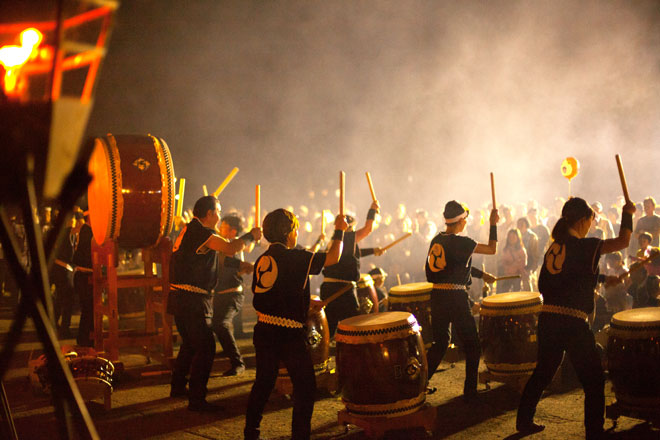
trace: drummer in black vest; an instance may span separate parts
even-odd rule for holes
[[[320,274],[323,268],[337,263],[341,255],[344,232],[348,226],[342,215],[335,218],[335,230],[328,252],[313,253],[304,249],[296,249],[299,223],[294,214],[284,209],[277,209],[266,216],[263,222],[264,237],[271,243],[267,251],[258,258],[255,264],[252,286],[254,294],[253,304],[258,316],[253,338],[256,358],[256,378],[249,397],[246,416],[245,439],[254,440],[259,438],[259,428],[264,408],[276,381],[280,360],[284,363],[291,378],[294,400],[292,424],[292,440],[309,439],[316,386],[312,358],[306,346],[306,332],[305,325],[310,307],[309,274]],[[310,305],[313,309],[320,307],[319,300]]]
[[[431,293],[431,305],[433,336],[434,341],[427,354],[429,367],[429,381],[446,353],[451,336],[449,328],[450,322],[460,338],[466,358],[466,375],[464,385],[464,396],[469,399],[477,395],[478,368],[481,349],[468,295],[467,289],[471,282],[471,260],[474,253],[491,255],[497,252],[497,224],[499,217],[496,209],[492,210],[490,216],[490,232],[488,244],[480,244],[468,237],[458,235],[464,230],[469,210],[463,205],[454,200],[447,202],[443,213],[446,224],[446,231],[435,236],[431,242],[425,266],[427,281],[433,283],[433,289]]]
[[[344,249],[338,263],[323,269],[324,279],[320,289],[321,299],[325,300],[348,285],[353,285],[348,291],[329,304],[325,309],[330,334],[332,338],[340,320],[360,314],[360,307],[356,289],[360,276],[360,257],[371,255],[382,255],[383,251],[379,248],[360,249],[357,244],[373,231],[373,226],[376,215],[379,211],[379,203],[375,200],[369,209],[365,225],[359,230],[355,230],[355,219],[350,216],[346,216],[349,228],[344,235]]]
[[[594,311],[595,289],[598,281],[605,281],[604,276],[599,276],[599,259],[602,254],[615,252],[627,248],[633,229],[632,216],[635,211],[634,203],[628,201],[623,208],[621,225],[618,237],[604,240],[597,238],[585,238],[594,220],[594,211],[582,198],[572,198],[564,204],[561,215],[552,232],[553,242],[545,254],[538,285],[544,301],[538,321],[538,358],[537,365],[523,392],[517,414],[516,429],[522,433],[531,433],[543,430],[544,426],[533,422],[534,413],[543,391],[550,383],[566,351],[585,392],[585,417],[586,439],[602,438],[604,419],[604,374],[593,334],[589,327],[588,317]]]
[[[228,241],[215,233],[215,228],[220,218],[220,202],[213,196],[204,196],[197,201],[193,210],[193,218],[180,233],[175,243],[171,260],[170,281],[171,289],[167,312],[173,313],[182,342],[173,370],[170,396],[175,397],[188,395],[189,404],[188,409],[192,411],[213,411],[221,408],[206,402],[207,384],[215,353],[215,341],[212,330],[213,302],[213,290],[217,281],[217,251],[230,255],[240,252],[247,243],[261,238],[261,229],[255,228],[238,239]],[[237,268],[241,270],[241,261],[228,259],[224,261],[230,265],[233,260]],[[190,372],[189,391],[186,392],[186,376]]]

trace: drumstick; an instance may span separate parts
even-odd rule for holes
[[[491,171],[490,175],[491,185],[492,201],[493,209],[497,209],[496,199],[495,192],[495,188],[494,175]]]
[[[261,209],[260,200],[260,185],[256,184],[255,195],[255,227],[260,227],[260,207]]]
[[[496,277],[495,280],[496,281],[506,280],[513,279],[517,279],[521,277],[521,275],[511,275],[509,276]]]
[[[633,266],[627,271],[616,277],[620,282],[628,275],[642,268],[646,264],[650,262],[659,256],[660,256],[660,252],[657,252],[645,258],[639,260],[635,262]]]
[[[340,171],[339,178],[339,188],[340,192],[339,201],[339,214],[343,216],[344,215],[345,195],[345,175],[344,171]]]
[[[396,274],[398,285],[400,286],[402,284],[401,281],[400,274],[398,273]]]
[[[325,210],[322,210],[321,217],[322,217],[321,222],[321,234],[325,234],[326,224]]]
[[[322,307],[325,307],[330,303],[335,300],[340,296],[352,289],[353,285],[352,283],[351,283],[342,288],[338,291],[325,300],[321,301],[322,305]]]
[[[366,172],[366,176],[369,187],[373,202],[377,202],[377,200],[374,189],[370,174],[369,172]]]
[[[202,185],[203,192],[204,196],[208,196],[208,192],[207,187],[206,185]]]
[[[621,183],[624,197],[626,202],[629,202],[630,200],[625,176],[620,157],[617,153],[615,157]]]
[[[414,233],[411,232],[409,232],[407,233],[381,249],[384,251],[385,251],[402,241],[409,237]]]
[[[238,172],[240,168],[234,167],[224,180],[216,190],[213,194],[217,198],[227,185],[228,185]]]
[[[185,178],[181,178],[180,181],[179,187],[178,202],[177,208],[176,215],[180,217],[182,214],[183,210],[183,206],[185,187]]]

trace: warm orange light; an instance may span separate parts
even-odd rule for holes
[[[4,67],[6,71],[4,76],[3,87],[7,95],[15,95],[17,91],[18,80],[21,67],[30,59],[34,57],[38,54],[38,47],[43,39],[41,32],[34,28],[27,28],[20,33],[19,40],[22,46],[14,45],[6,45],[0,48],[0,62]]]

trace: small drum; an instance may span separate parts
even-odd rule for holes
[[[623,311],[615,314],[611,320],[607,350],[609,373],[618,402],[625,405],[658,411],[660,406],[660,307],[649,307]]]
[[[324,373],[328,370],[329,358],[329,340],[330,342],[329,329],[325,312],[323,309],[316,313],[309,313],[307,321],[307,331],[306,336],[307,348],[311,355],[315,373],[317,376]],[[278,373],[278,380],[291,380],[285,365],[281,364]],[[318,296],[312,295],[312,299],[321,300]]]
[[[144,248],[156,245],[161,238],[168,235],[172,228],[174,213],[174,173],[169,149],[162,139],[151,136],[117,136],[109,135],[103,138],[97,138],[89,164],[89,172],[94,177],[88,188],[88,200],[91,225],[95,241],[101,245],[107,240],[114,240],[123,248]]]
[[[361,315],[345,319],[339,322],[335,337],[337,345],[336,361],[338,373],[338,385],[348,412],[359,416],[376,417],[395,417],[415,412],[425,403],[428,367],[419,326],[414,316],[405,312],[385,312],[374,315]]]
[[[428,345],[433,342],[433,336],[431,322],[431,316],[430,293],[433,288],[433,284],[428,282],[419,282],[395,286],[390,289],[389,296],[389,305],[388,307],[390,311],[404,311],[413,314],[421,327],[421,332],[424,343]]]
[[[361,274],[360,279],[357,284],[357,292],[360,309],[361,314],[378,313],[378,300],[376,290],[375,290],[373,278],[368,274]]]
[[[536,366],[537,360],[537,332],[538,318],[542,305],[542,298],[540,294],[535,292],[515,292],[492,295],[483,299],[480,310],[480,339],[485,363],[489,371],[494,375],[507,376],[512,375],[531,374]]]

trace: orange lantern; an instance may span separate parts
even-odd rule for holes
[[[579,170],[579,162],[576,158],[572,157],[568,157],[562,161],[561,170],[562,175],[570,181],[573,178],[578,174]]]

